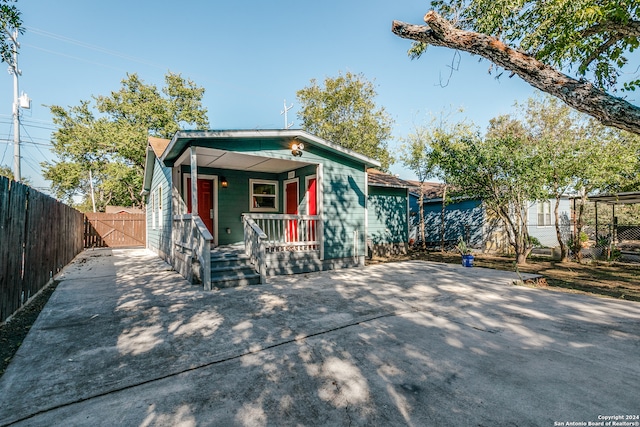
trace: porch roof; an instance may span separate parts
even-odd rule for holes
[[[636,204],[640,203],[640,192],[623,192],[619,193],[609,194],[590,196],[588,197],[589,201],[598,202],[609,204]],[[578,198],[577,196],[572,198]]]
[[[180,131],[176,133],[162,154],[160,159],[166,166],[172,166],[181,156],[188,146],[205,146],[207,140],[233,140],[238,144],[258,139],[264,139],[286,141],[290,144],[295,140],[323,148],[328,151],[357,161],[368,167],[379,167],[380,163],[378,161],[315,136],[302,130],[286,130],[271,129],[267,130],[190,130]]]

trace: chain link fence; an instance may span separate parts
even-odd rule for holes
[[[560,230],[561,237],[569,249],[569,256],[574,259],[589,260],[601,260],[640,263],[640,224],[619,224],[614,222],[597,225],[584,225],[580,236],[575,236],[573,224],[564,224]],[[496,225],[489,227],[485,224],[479,224],[472,221],[446,222],[444,228],[437,222],[425,223],[425,247],[430,250],[440,250],[443,243],[445,251],[454,251],[456,244],[460,238],[476,250],[483,252],[505,254],[512,252],[508,239],[503,227]],[[555,226],[539,226],[535,223],[527,226],[531,242],[535,245],[531,255],[538,256],[547,256],[560,259],[559,243]],[[410,237],[414,247],[422,247],[419,228],[417,221],[413,224]],[[573,241],[576,237],[580,239],[581,246],[580,255],[573,252]]]
[[[597,229],[595,225],[588,225],[583,228],[581,237],[582,247],[581,253],[584,259],[593,259],[612,260],[626,262],[640,262],[640,224],[619,224],[618,223],[598,224]]]

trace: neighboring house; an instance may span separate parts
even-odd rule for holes
[[[147,212],[143,209],[131,207],[116,206],[108,205],[106,206],[105,207],[105,213],[110,214],[144,214]]]
[[[444,187],[443,183],[423,182],[425,227],[425,240],[429,246],[437,246],[441,243],[442,223],[442,218],[444,214],[444,240],[451,246],[461,237],[474,248],[489,252],[511,252],[507,236],[502,225],[496,218],[488,213],[481,199],[473,198],[455,198],[446,204],[443,211],[442,200]],[[555,201],[531,202],[528,207],[528,231],[530,236],[537,239],[542,247],[554,247],[558,245],[555,229],[555,218],[553,212]],[[411,238],[418,240],[419,236],[419,214],[420,182],[410,181],[412,185],[410,192]],[[563,197],[560,202],[560,219],[562,223],[562,232],[566,240],[570,237],[570,202],[568,197]]]
[[[370,255],[381,256],[406,253],[408,248],[409,234],[409,189],[412,184],[392,175],[387,174],[372,168],[368,172],[368,189],[367,214],[368,246],[371,251]]]
[[[147,196],[147,247],[154,251],[190,280],[202,282],[205,288],[264,282],[268,275],[297,273],[363,265],[367,248],[367,207],[368,201],[367,168],[380,166],[377,161],[300,130],[213,130],[209,131],[180,131],[169,141],[149,137],[143,191]]]

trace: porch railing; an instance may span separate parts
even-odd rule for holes
[[[297,251],[319,251],[321,234],[319,226],[319,217],[314,215],[272,214],[255,214],[245,214],[244,218],[251,218],[259,228],[265,234],[264,243],[266,252]]]
[[[250,257],[251,261],[260,274],[260,283],[265,285],[266,281],[267,270],[266,266],[265,245],[264,241],[268,237],[260,228],[253,219],[245,216],[243,219],[245,248],[246,254]]]
[[[211,290],[211,244],[213,237],[199,216],[190,214],[182,214],[173,216],[172,239],[175,247],[174,251],[181,254],[186,254],[190,259],[183,257],[183,262],[188,264],[190,260],[190,266],[183,265],[185,272],[190,276],[194,274],[198,275],[203,284],[205,290]]]

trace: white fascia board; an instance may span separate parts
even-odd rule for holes
[[[382,165],[376,160],[313,135],[303,130],[285,130],[271,129],[269,130],[227,130],[179,131],[174,135],[169,144],[162,155],[161,161],[164,161],[167,155],[173,148],[179,139],[187,138],[192,139],[205,139],[228,138],[246,139],[257,138],[283,138],[299,139],[324,148],[328,150],[357,160],[368,166],[380,167]]]

